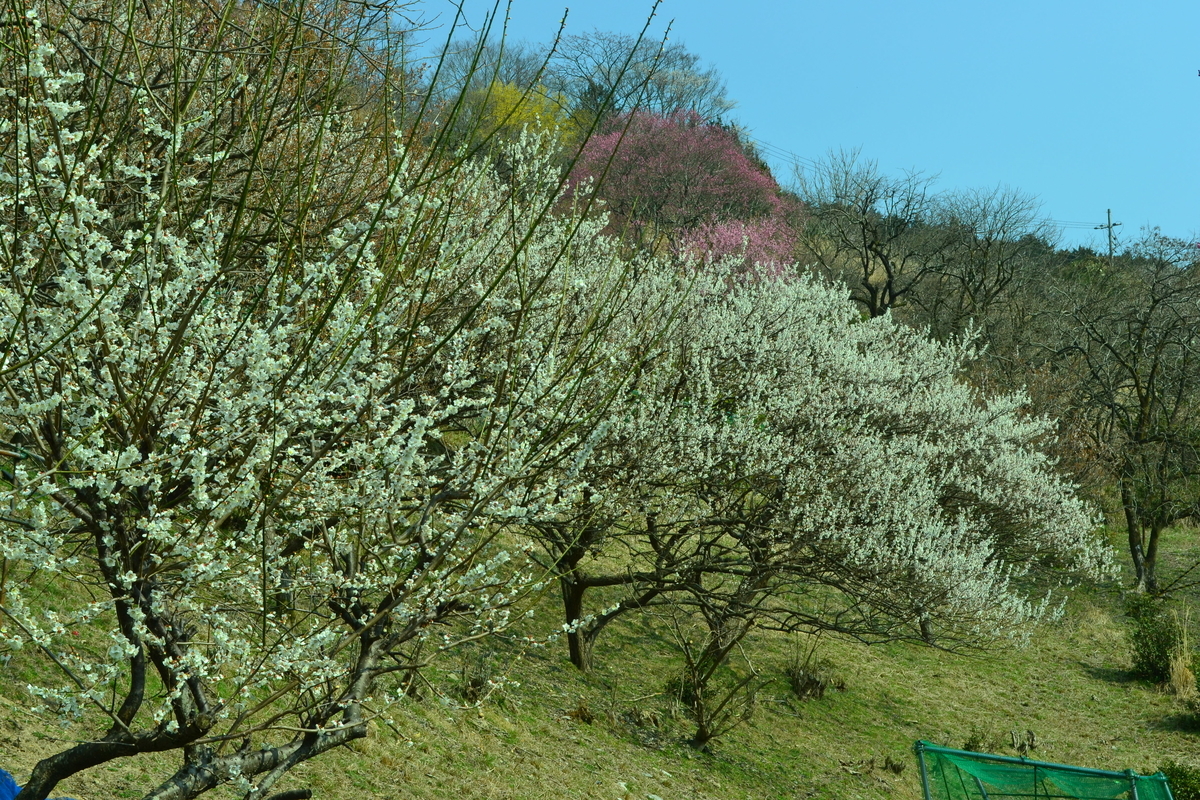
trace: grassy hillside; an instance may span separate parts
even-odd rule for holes
[[[797,648],[813,644],[762,634],[747,649],[763,681],[751,720],[701,753],[685,744],[690,722],[664,689],[680,665],[663,626],[646,617],[618,625],[598,643],[596,673],[584,677],[570,666],[561,643],[525,653],[519,663],[508,644],[495,643],[439,665],[421,694],[375,724],[372,738],[297,769],[287,787],[311,786],[321,800],[372,798],[495,798],[575,798],[717,800],[780,798],[918,798],[920,793],[911,743],[922,738],[949,745],[1012,753],[1010,732],[1035,732],[1034,758],[1104,768],[1152,771],[1166,759],[1195,762],[1197,738],[1179,701],[1160,688],[1132,678],[1119,591],[1114,587],[1075,596],[1061,620],[1044,625],[1026,647],[967,657],[908,645],[870,647],[826,638],[816,645],[823,674],[846,689],[830,688],[821,699],[797,700],[782,674]],[[4,765],[22,777],[39,757],[61,747],[72,731],[45,727],[28,713],[17,658],[0,670],[0,749]],[[139,796],[154,782],[156,758],[114,763],[62,785],[59,792],[85,800]],[[478,707],[463,707],[464,683],[479,686],[506,674],[509,680]]]

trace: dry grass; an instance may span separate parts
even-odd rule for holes
[[[1196,682],[1194,673],[1192,669],[1193,653],[1190,643],[1190,612],[1186,607],[1181,619],[1179,613],[1174,611],[1176,622],[1182,632],[1181,640],[1176,650],[1170,654],[1168,687],[1172,693],[1185,701],[1192,699],[1196,696]]]

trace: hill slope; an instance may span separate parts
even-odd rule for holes
[[[845,682],[843,692],[831,687],[822,698],[799,701],[782,675],[796,646],[812,646],[762,634],[749,648],[763,682],[750,720],[701,753],[685,744],[690,722],[663,690],[679,664],[645,650],[656,635],[648,620],[634,622],[599,640],[596,673],[584,677],[572,668],[558,645],[527,652],[519,663],[501,645],[469,654],[461,664],[444,662],[432,681],[451,690],[443,696],[428,688],[375,724],[372,738],[296,769],[287,787],[312,787],[319,799],[401,798],[483,800],[550,798],[644,798],[716,800],[811,797],[913,800],[921,796],[911,746],[916,739],[997,752],[1013,752],[1011,731],[1035,733],[1034,759],[1152,773],[1164,760],[1194,761],[1196,737],[1179,701],[1157,687],[1131,679],[1125,630],[1115,591],[1076,598],[1061,620],[1043,625],[1027,647],[968,657],[907,645],[869,646],[825,639],[816,645],[824,674]],[[0,745],[4,765],[22,779],[35,761],[71,735],[69,730],[47,729],[29,714],[14,662],[1,670]],[[132,759],[92,771],[61,786],[59,792],[85,800],[140,796],[155,780],[154,759]],[[482,686],[506,672],[509,680],[477,708],[463,708],[463,683]]]

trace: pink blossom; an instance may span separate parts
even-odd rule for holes
[[[731,220],[706,222],[683,234],[675,244],[676,253],[694,255],[710,263],[729,257],[740,257],[744,268],[771,267],[768,271],[774,274],[791,261],[796,245],[795,231],[781,214],[749,220]]]
[[[609,131],[588,141],[573,174],[574,184],[589,178],[597,180],[599,196],[605,200],[609,210],[627,223],[651,223],[658,227],[691,229],[710,220],[751,218],[768,214],[779,204],[777,183],[764,167],[754,162],[742,149],[732,129],[705,122],[695,112],[678,112],[669,116],[639,113],[617,117]]]

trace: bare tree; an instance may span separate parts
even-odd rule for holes
[[[797,193],[810,214],[802,242],[810,255],[828,275],[847,281],[854,299],[873,318],[904,304],[933,271],[935,259],[951,244],[947,230],[937,224],[938,196],[934,190],[934,179],[912,171],[895,178],[881,173],[876,162],[861,159],[858,151],[832,153],[815,167],[797,171]]]
[[[1093,269],[1061,284],[1060,300],[1069,311],[1059,315],[1062,369],[1073,370],[1077,376],[1072,393],[1062,399],[1081,420],[1096,455],[1118,487],[1137,590],[1154,593],[1163,589],[1157,566],[1161,535],[1175,521],[1200,514],[1200,408],[1196,400],[1200,387],[1200,266],[1191,243],[1167,237],[1152,229],[1123,255],[1114,268],[1096,261]]]
[[[430,87],[445,99],[464,91],[485,89],[491,82],[500,81],[524,89],[531,88],[543,80],[546,72],[548,49],[525,42],[502,41],[474,38],[458,40],[452,43],[444,59],[439,65],[441,73],[436,84]]]
[[[717,120],[733,109],[734,103],[726,97],[725,83],[714,68],[704,68],[699,57],[679,42],[656,42],[629,35],[595,30],[590,33],[566,36],[554,51],[547,79],[548,86],[570,98],[576,109],[593,114],[639,110],[665,116],[680,112],[693,112],[707,120]]]
[[[956,191],[939,198],[933,222],[946,229],[948,242],[931,260],[931,276],[912,299],[920,309],[914,320],[929,326],[934,336],[943,340],[972,328],[981,332],[989,344],[999,344],[1008,353],[1013,331],[1004,331],[1005,324],[1024,317],[1020,309],[1015,308],[1029,284],[1045,276],[1042,272],[1052,261],[1056,228],[1042,216],[1039,202],[1032,196],[1011,188],[999,187],[995,189]]]

